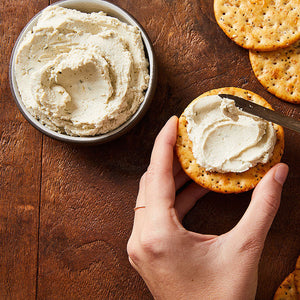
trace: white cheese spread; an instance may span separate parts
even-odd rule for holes
[[[214,171],[222,173],[231,172],[243,172],[259,163],[267,163],[272,156],[274,147],[276,140],[276,132],[272,124],[260,118],[244,112],[235,106],[234,100],[224,99],[216,95],[205,97],[193,102],[185,109],[184,114],[188,123],[187,126],[188,137],[192,141],[193,145],[192,151],[197,163],[208,171]]]
[[[50,6],[43,11],[32,31],[27,34],[20,45],[16,56],[15,71],[17,85],[23,102],[29,112],[43,124],[53,130],[73,136],[92,136],[108,132],[118,127],[129,119],[137,110],[144,99],[144,92],[147,88],[149,80],[148,63],[146,58],[140,33],[138,28],[124,23],[101,12],[89,14],[57,6]]]

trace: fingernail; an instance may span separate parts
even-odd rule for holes
[[[275,173],[274,178],[280,185],[283,185],[286,180],[288,173],[289,169],[287,165],[285,164],[280,164],[277,168]]]
[[[179,118],[175,115],[174,115],[168,120],[175,119],[177,120]]]

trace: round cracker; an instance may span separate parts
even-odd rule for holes
[[[287,299],[294,300],[299,300],[300,298],[300,255],[297,260],[295,270],[286,277],[277,290],[275,294],[273,299],[276,300],[284,300],[282,299],[289,300]]]
[[[198,165],[192,151],[192,143],[189,138],[186,127],[187,125],[187,121],[183,114],[179,117],[178,129],[178,133],[176,145],[176,152],[180,163],[183,169],[190,178],[203,187],[210,190],[221,193],[239,193],[247,191],[255,187],[260,180],[266,173],[272,167],[281,160],[284,148],[284,135],[283,128],[277,124],[273,124],[276,131],[277,139],[274,149],[272,158],[265,164],[259,164],[242,173],[234,173],[230,172],[226,173],[211,172],[207,171],[202,167]],[[253,92],[238,88],[232,87],[227,87],[208,91],[197,98],[192,102],[197,101],[206,96],[220,94],[222,93],[235,95],[254,102],[267,108],[272,109],[271,105],[263,98]]]
[[[255,75],[262,85],[271,93],[283,100],[293,103],[300,103],[300,41],[297,41],[296,43],[284,49],[268,52],[249,51],[249,58]]]
[[[248,49],[263,51],[269,51],[286,47],[300,39],[300,9],[299,0],[214,0],[214,10],[216,21],[228,37],[241,46]]]

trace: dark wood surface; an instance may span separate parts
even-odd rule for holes
[[[210,89],[226,86],[236,86],[254,91],[267,99],[275,109],[299,120],[300,112],[299,106],[283,102],[265,91],[255,78],[248,59],[248,52],[231,42],[217,25],[213,13],[213,0],[125,0],[111,1],[129,11],[145,28],[153,42],[159,66],[159,77],[157,91],[150,109],[141,122],[129,133],[117,140],[97,147],[81,147],[69,145],[50,139],[31,127],[18,110],[11,95],[8,76],[10,53],[20,31],[35,14],[50,3],[46,0],[3,0],[0,4],[0,33],[1,37],[0,68],[0,176],[0,299],[151,299],[151,295],[140,278],[127,261],[126,244],[132,228],[133,213],[139,178],[146,169],[155,136],[168,118],[174,114],[179,115],[190,101],[200,94]],[[260,266],[257,299],[271,299],[278,285],[293,268],[300,251],[300,167],[299,159],[300,136],[286,129],[286,143],[283,161],[290,165],[290,173],[282,195],[282,204],[267,239]],[[211,193],[201,199],[184,220],[184,224],[188,229],[203,233],[220,234],[232,228],[243,214],[250,201],[251,192],[240,195],[222,195]]]

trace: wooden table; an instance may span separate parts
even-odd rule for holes
[[[140,177],[147,167],[154,139],[166,120],[173,114],[179,115],[190,101],[200,94],[210,89],[226,86],[235,86],[251,90],[265,97],[275,109],[295,118],[300,116],[299,106],[286,103],[269,94],[254,77],[248,58],[248,52],[231,42],[217,25],[213,13],[212,0],[151,0],[112,1],[132,13],[145,28],[153,42],[159,66],[159,77],[156,95],[149,111],[140,123],[130,132],[118,140],[95,147],[81,147],[69,145],[50,139],[31,127],[18,110],[11,96],[8,75],[10,53],[20,31],[35,14],[49,4],[49,0],[2,0],[0,4],[0,33],[1,37],[0,70],[1,89],[0,98],[1,127],[0,170],[0,299],[151,299],[151,295],[141,279],[127,262],[126,243],[131,231],[135,201]],[[296,133],[286,130],[286,143],[283,161],[290,165],[290,173],[283,192],[281,207],[267,239],[260,266],[257,299],[271,299],[277,287],[287,274],[293,270],[296,259],[300,252],[300,166],[299,162],[300,138]],[[203,233],[220,234],[226,232],[235,225],[249,204],[251,192],[240,195],[223,195],[211,193],[201,200],[183,221],[188,229]]]

